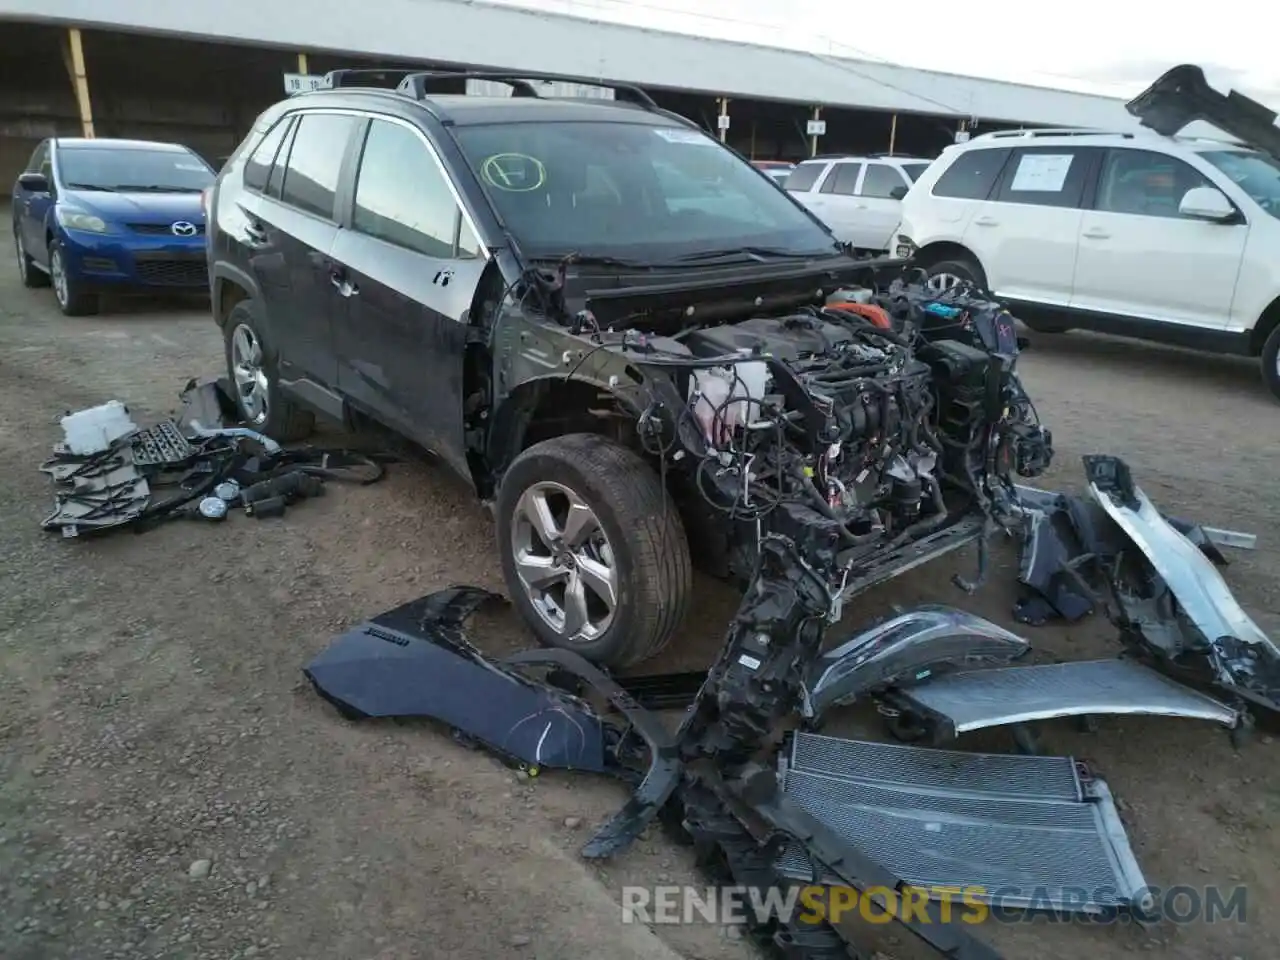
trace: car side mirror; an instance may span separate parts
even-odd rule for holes
[[[901,185],[893,188],[890,193],[890,198],[896,200],[900,200],[904,199],[910,189],[905,185]]]
[[[21,187],[29,192],[38,193],[47,193],[51,190],[48,178],[44,174],[33,172],[29,172],[20,174],[18,181]]]
[[[1180,202],[1179,211],[1183,216],[1215,222],[1224,222],[1235,218],[1237,211],[1225,194],[1213,187],[1203,186],[1189,189]]]

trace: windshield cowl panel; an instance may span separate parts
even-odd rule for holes
[[[498,216],[529,258],[552,259],[570,250],[581,257],[669,265],[679,260],[693,264],[740,258],[746,261],[762,257],[740,251],[768,251],[767,258],[826,257],[840,252],[836,239],[763,174],[712,138],[693,129],[644,123],[572,121],[463,126],[453,130],[460,147]]]

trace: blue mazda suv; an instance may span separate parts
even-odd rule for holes
[[[40,143],[13,189],[13,229],[21,277],[26,287],[52,286],[60,310],[69,317],[97,313],[100,293],[205,292],[208,288],[203,192],[213,184],[216,175],[207,162],[186,147],[167,143],[113,139],[53,138]]]

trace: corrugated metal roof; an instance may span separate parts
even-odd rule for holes
[[[315,51],[322,50],[406,60],[563,74],[672,90],[686,90],[732,97],[1018,122],[1131,130],[1137,125],[1116,99],[919,70],[723,40],[697,37],[466,0],[379,0],[376,12],[346,0],[62,0],[0,0],[0,18],[79,24],[117,30],[167,34]]]

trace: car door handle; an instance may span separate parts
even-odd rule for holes
[[[1095,228],[1084,232],[1082,236],[1093,239],[1105,239],[1110,238],[1111,234],[1109,232]]]
[[[998,226],[999,221],[994,218],[987,216],[979,216],[973,221],[975,225],[984,226]]]
[[[350,297],[358,294],[359,291],[357,286],[349,281],[343,272],[339,270],[330,270],[330,282],[338,291],[343,297]]]
[[[267,231],[260,225],[253,222],[248,222],[244,229],[244,234],[246,242],[249,246],[256,247],[266,246],[269,241]]]

